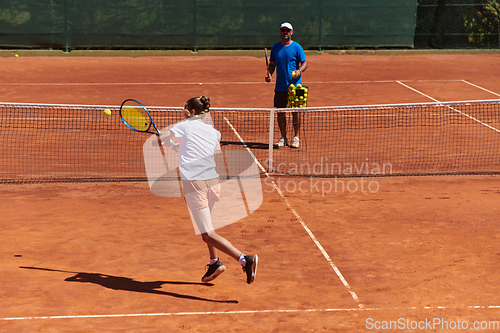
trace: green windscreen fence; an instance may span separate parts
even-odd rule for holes
[[[279,41],[279,24],[288,20],[294,27],[294,38],[306,48],[367,47],[413,47],[417,4],[416,0],[296,0],[279,1],[259,0],[246,1],[236,0],[44,0],[1,0],[0,5],[0,47],[68,48],[154,48],[177,49],[242,48],[261,48]]]

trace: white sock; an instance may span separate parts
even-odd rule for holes
[[[242,253],[239,258],[238,261],[244,268],[246,265],[246,261],[245,254]]]
[[[210,258],[210,265],[212,265],[218,261],[219,259],[220,258],[216,258],[214,259]]]

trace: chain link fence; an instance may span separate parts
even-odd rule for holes
[[[489,49],[500,47],[500,0],[419,0],[417,10],[417,21],[414,42],[414,48],[419,49]]]

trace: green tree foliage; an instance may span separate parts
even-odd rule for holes
[[[500,1],[496,0],[488,0],[487,4],[486,5],[486,10],[490,12],[492,16],[496,18],[497,32],[497,36],[498,46],[500,49]]]
[[[463,15],[464,25],[470,42],[474,45],[484,45],[488,47],[499,47],[498,40],[498,25],[499,15],[498,10],[500,5],[497,0],[480,0],[475,3],[471,3],[471,10],[465,11]]]
[[[499,0],[420,0],[418,5],[417,16],[417,25],[415,39],[415,43],[416,47],[444,48],[495,48],[500,46],[499,28]]]

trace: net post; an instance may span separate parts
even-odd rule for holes
[[[273,171],[273,152],[274,132],[274,119],[275,109],[273,108],[274,109],[270,109],[269,130],[269,148],[268,165],[268,169],[267,171],[272,173]]]

